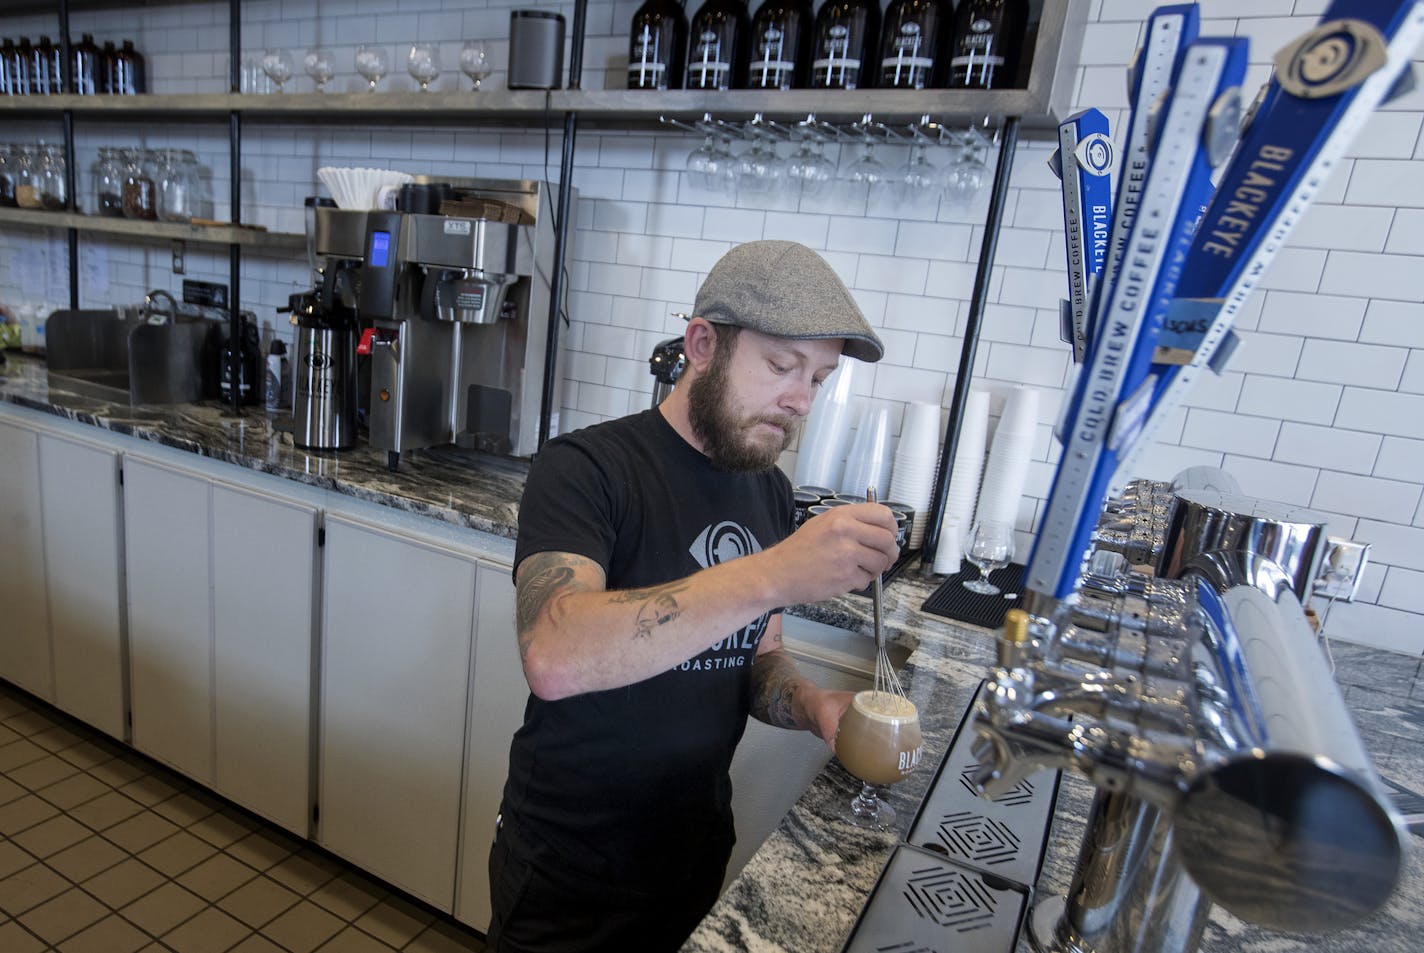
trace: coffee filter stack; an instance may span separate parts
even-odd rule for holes
[[[1039,394],[1036,389],[1019,385],[1009,393],[994,436],[982,481],[975,521],[996,520],[1015,525],[1027,478],[1037,429]]]
[[[910,548],[919,547],[922,543],[937,470],[942,434],[942,409],[938,403],[915,402],[908,405],[893,461],[889,495],[881,498],[913,507],[915,512],[908,541]]]
[[[390,170],[344,167],[322,167],[317,170],[317,177],[330,192],[338,208],[345,210],[368,210],[377,208],[379,192],[387,186],[397,186],[413,182],[413,176],[407,173]]]
[[[829,378],[814,402],[801,436],[796,462],[794,480],[796,486],[836,487],[840,485],[849,440],[853,409],[852,388],[858,361],[845,360]]]
[[[968,395],[961,420],[959,434],[932,571],[938,574],[953,574],[961,569],[963,536],[972,525],[985,465],[985,457],[988,444],[988,426],[990,395],[987,391],[973,390]]]

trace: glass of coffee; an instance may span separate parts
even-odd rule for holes
[[[850,802],[845,818],[858,827],[882,830],[891,828],[896,820],[893,808],[878,797],[877,785],[887,785],[905,779],[918,764],[923,748],[917,707],[902,695],[889,691],[864,690],[858,693],[841,718],[834,744],[835,753],[845,768],[863,782],[862,792]]]

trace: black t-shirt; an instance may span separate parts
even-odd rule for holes
[[[530,850],[583,882],[593,878],[612,887],[652,894],[677,893],[679,882],[725,860],[733,842],[728,769],[751,705],[751,665],[770,614],[759,617],[673,669],[626,687],[547,702],[530,695],[523,725],[513,739],[503,811]],[[681,579],[709,566],[772,546],[790,532],[793,508],[789,482],[778,468],[750,475],[717,471],[655,409],[588,428],[548,441],[532,466],[521,504],[515,566],[529,555],[550,550],[583,555],[604,567],[608,590],[636,588]]]

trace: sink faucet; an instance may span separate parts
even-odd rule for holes
[[[167,318],[169,323],[175,323],[178,313],[177,303],[173,295],[166,291],[159,289],[150,291],[145,298],[145,316],[150,317],[154,315],[163,315]],[[161,298],[167,300],[167,310],[160,310],[156,305],[156,301]]]

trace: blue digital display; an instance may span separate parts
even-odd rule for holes
[[[386,231],[373,231],[371,235],[371,242],[367,261],[370,266],[381,268],[386,267],[389,263],[390,232]]]

